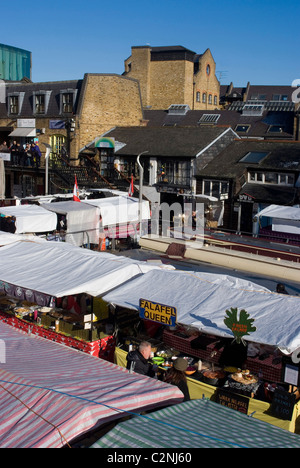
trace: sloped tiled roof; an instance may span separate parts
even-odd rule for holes
[[[262,116],[246,116],[239,112],[227,110],[215,110],[211,111],[199,110],[190,110],[184,115],[172,115],[163,110],[144,110],[144,116],[148,127],[169,126],[193,126],[206,125],[199,122],[201,118],[204,114],[211,115],[216,114],[220,116],[217,121],[217,126],[229,126],[242,138],[246,137],[250,138],[257,137],[272,139],[270,138],[282,138],[292,139],[294,130],[294,112],[282,112],[264,111]],[[270,133],[268,130],[271,125],[278,125],[282,127],[282,132]],[[241,132],[237,130],[237,125],[250,125],[248,132]]]
[[[240,176],[247,168],[251,167],[263,170],[263,169],[277,171],[300,171],[300,142],[287,142],[277,141],[255,140],[235,140],[207,165],[205,168],[201,169],[201,176],[212,177],[234,178]],[[259,163],[245,163],[239,161],[250,151],[257,152],[265,152],[269,154]]]
[[[126,144],[121,149],[116,152],[117,155],[137,155],[144,151],[148,151],[147,156],[184,157],[194,157],[202,150],[225,132],[228,128],[214,127],[162,127],[117,127],[104,135],[108,137],[114,137],[116,141]]]

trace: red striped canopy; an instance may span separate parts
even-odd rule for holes
[[[100,426],[108,421],[123,417],[128,414],[181,402],[184,396],[177,388],[154,379],[133,373],[114,364],[34,335],[29,335],[0,322],[0,448],[60,448],[68,442],[91,429]]]

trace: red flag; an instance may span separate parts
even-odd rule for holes
[[[128,194],[129,197],[133,196],[134,192],[133,176],[132,174],[131,176],[131,180],[129,189]]]
[[[77,178],[75,174],[75,182],[73,192],[73,201],[81,202],[79,201],[81,201],[79,197],[79,191],[78,189]]]

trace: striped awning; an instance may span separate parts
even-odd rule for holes
[[[183,395],[177,388],[154,379],[134,373],[131,374],[126,370],[114,364],[37,336],[18,331],[0,321],[0,448],[58,448],[64,446],[73,439],[93,428],[99,427],[105,423],[128,415],[182,401]]]
[[[289,432],[226,407],[212,401],[202,399],[186,402],[139,417],[119,424],[99,440],[93,444],[91,448],[200,448],[300,448],[300,436]]]

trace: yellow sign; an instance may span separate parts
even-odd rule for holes
[[[140,314],[140,318],[149,320],[160,323],[164,325],[175,326],[177,317],[177,309],[174,307],[154,302],[144,299],[140,299],[139,308]]]

